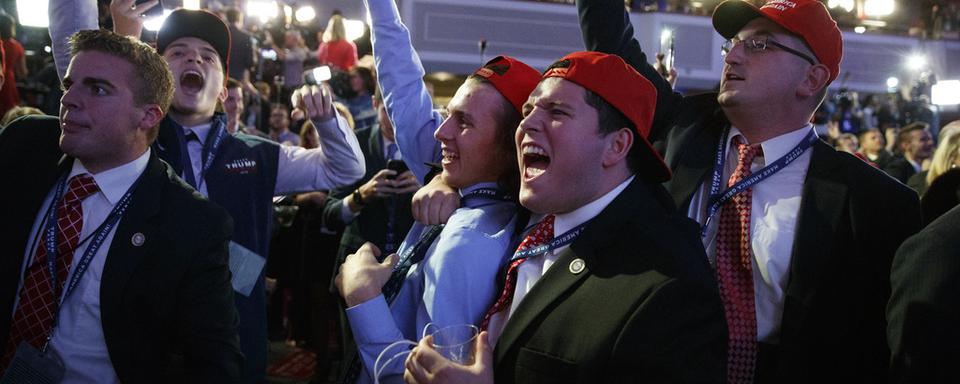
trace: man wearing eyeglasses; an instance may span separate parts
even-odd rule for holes
[[[821,2],[814,0],[773,0],[759,8],[740,0],[720,3],[713,16],[713,26],[728,41],[723,45],[724,65],[718,93],[688,97],[672,92],[670,85],[648,64],[620,0],[577,0],[580,20],[586,48],[620,55],[658,88],[658,102],[651,139],[675,174],[666,185],[678,207],[701,225],[701,237],[717,276],[729,328],[727,378],[729,383],[852,382],[886,382],[890,355],[885,336],[885,307],[890,294],[889,273],[893,254],[904,239],[920,228],[917,194],[851,155],[838,152],[817,138],[809,121],[825,96],[828,85],[838,77],[843,45],[840,31]]]

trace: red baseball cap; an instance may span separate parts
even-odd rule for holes
[[[522,106],[540,81],[540,72],[518,60],[507,56],[497,56],[475,71],[474,75],[484,78],[490,82],[499,93],[503,96],[522,114]]]
[[[745,1],[739,0],[728,0],[718,5],[713,13],[712,20],[715,30],[726,39],[732,38],[750,21],[758,17],[764,17],[803,39],[819,61],[830,69],[830,83],[839,76],[839,65],[842,58],[843,41],[841,33],[824,4],[816,0],[772,0],[759,8]]]
[[[653,148],[649,139],[658,94],[652,83],[627,64],[619,56],[596,52],[575,52],[565,56],[549,67],[542,78],[557,77],[570,81],[596,94],[619,111],[634,124],[639,138],[641,159],[639,172],[644,174],[649,181],[662,182],[671,179],[671,171],[662,158]]]

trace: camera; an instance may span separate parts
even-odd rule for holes
[[[305,71],[303,75],[304,79],[304,83],[311,85],[317,85],[324,81],[330,80],[331,76],[331,70],[329,66],[321,66]]]

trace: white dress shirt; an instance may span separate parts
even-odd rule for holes
[[[750,226],[751,248],[753,259],[752,274],[754,282],[755,304],[758,341],[778,343],[786,287],[788,282],[790,266],[803,185],[811,158],[812,147],[787,166],[752,187],[752,197]],[[763,153],[755,158],[751,168],[754,172],[785,155],[806,137],[812,128],[809,124],[801,128],[760,143]],[[693,197],[687,215],[703,226],[707,219],[707,213],[711,170],[707,179]],[[723,187],[738,164],[738,151],[730,146],[733,138],[741,134],[737,127],[731,127],[726,144],[727,151],[722,182]],[[716,240],[720,211],[710,220],[703,241],[711,266],[716,266]]]
[[[120,383],[110,360],[101,323],[100,302],[100,283],[107,255],[116,230],[116,225],[108,234],[94,256],[74,291],[62,301],[50,346],[63,360],[66,371],[62,383]],[[149,147],[146,152],[132,162],[92,175],[100,190],[92,194],[81,202],[83,221],[79,244],[74,253],[69,274],[63,287],[68,285],[84,253],[91,242],[88,238],[104,221],[129,188],[144,171],[149,160],[150,152]],[[48,194],[35,220],[29,244],[22,267],[20,285],[22,290],[24,272],[33,260],[38,244],[38,234],[45,222],[45,214],[53,199],[55,186]],[[79,160],[75,160],[67,179],[79,174],[89,173]]]
[[[488,339],[493,347],[495,346],[509,318],[517,309],[525,296],[556,261],[561,253],[569,247],[568,244],[552,250],[538,257],[534,257],[522,263],[517,269],[517,276],[516,285],[509,311],[500,311],[491,317],[488,326]],[[615,199],[629,184],[636,176],[630,176],[626,180],[604,195],[589,203],[568,213],[555,215],[554,228],[554,237],[561,235],[595,217]],[[531,225],[539,223],[545,215],[538,215],[530,220]]]

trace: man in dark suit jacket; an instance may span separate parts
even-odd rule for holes
[[[424,339],[407,360],[407,382],[586,383],[631,383],[723,382],[725,371],[726,330],[718,289],[696,236],[697,228],[691,221],[676,213],[668,194],[659,183],[670,178],[669,170],[647,141],[656,93],[652,85],[616,56],[593,52],[577,52],[566,56],[546,70],[544,77],[523,108],[525,117],[517,132],[521,173],[520,203],[531,211],[538,222],[519,247],[508,270],[503,294],[487,315],[489,330],[480,334],[475,363],[464,366],[446,360],[430,347],[431,336]],[[525,250],[538,249],[537,236],[546,236],[547,252],[520,257]],[[488,334],[496,349],[491,351],[487,340]]]
[[[899,249],[894,260],[891,276],[893,292],[887,309],[888,323],[887,335],[892,349],[892,372],[893,382],[904,383],[946,383],[960,381],[954,365],[960,360],[960,329],[956,326],[960,321],[960,298],[957,294],[960,289],[960,208],[955,207],[927,226],[924,230],[907,240]]]
[[[242,361],[237,338],[237,319],[227,263],[227,244],[233,225],[226,212],[198,195],[148,149],[170,100],[174,81],[162,58],[149,45],[102,30],[80,32],[72,37],[73,59],[64,81],[65,94],[62,100],[61,118],[26,116],[0,131],[0,177],[18,185],[0,190],[0,208],[4,213],[0,237],[0,344],[4,349],[3,370],[17,346],[42,347],[44,335],[52,335],[49,346],[63,360],[65,379],[90,382],[166,382],[177,381],[233,383],[238,379]],[[36,293],[25,288],[50,281],[43,255],[44,219],[49,207],[61,205],[55,191],[69,175],[79,172],[97,183],[97,188],[81,204],[81,234],[107,234],[102,246],[89,251],[94,239],[57,252],[57,260],[74,260],[57,268],[64,300],[57,309],[55,296]],[[129,197],[116,226],[100,233],[98,216],[108,216],[99,201],[109,204],[110,181],[131,184],[128,194],[111,204],[120,205]],[[22,327],[20,321],[33,302],[44,301],[47,295],[53,317],[28,322],[44,328],[39,333]],[[80,277],[75,289],[69,289],[65,275],[70,272]],[[70,237],[62,227],[56,237]],[[78,265],[89,265],[84,274]],[[129,172],[117,178],[117,171]]]
[[[781,170],[790,176],[783,183],[796,183],[795,189],[762,209],[753,209],[750,237],[754,270],[760,266],[778,275],[774,280],[753,270],[755,294],[768,294],[757,298],[757,319],[765,318],[766,333],[759,340],[754,382],[811,382],[828,381],[885,382],[890,353],[886,344],[884,308],[890,293],[889,272],[894,253],[903,240],[918,230],[920,220],[916,194],[854,157],[839,152],[817,140],[797,160]],[[842,42],[840,32],[821,3],[809,0],[773,1],[760,10],[741,1],[724,2],[714,13],[714,25],[724,38],[731,38],[719,94],[683,97],[675,92],[648,63],[619,0],[579,0],[578,7],[583,35],[588,49],[618,54],[657,86],[658,98],[652,140],[675,174],[666,185],[679,209],[704,224],[704,211],[721,138],[730,126],[737,128],[749,143],[764,143],[772,138],[806,132],[809,120],[825,95],[828,84],[838,76]],[[765,243],[769,234],[785,238],[787,244],[772,248]],[[766,217],[764,213],[792,200],[794,207],[779,210],[778,217]],[[760,253],[780,262],[779,271],[756,257]],[[766,226],[769,219],[782,223],[771,231]],[[779,188],[761,181],[752,188]],[[707,254],[716,254],[708,235]],[[773,163],[779,154],[765,161]]]

